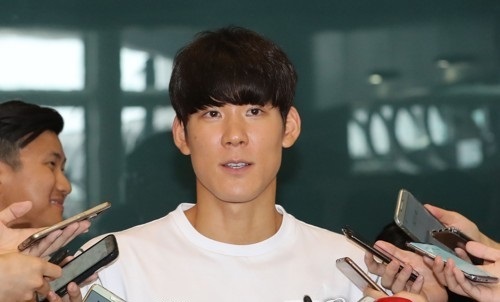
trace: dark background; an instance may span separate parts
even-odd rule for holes
[[[193,200],[193,177],[188,159],[183,157],[172,144],[169,132],[147,133],[131,152],[125,152],[121,140],[119,112],[123,106],[169,105],[167,92],[136,94],[122,92],[119,87],[118,48],[126,44],[171,56],[198,31],[229,25],[246,26],[274,40],[283,47],[297,67],[299,78],[296,102],[303,118],[303,132],[297,144],[284,152],[284,162],[279,177],[278,202],[299,219],[336,231],[347,223],[368,238],[373,238],[392,218],[398,190],[405,187],[422,201],[458,211],[471,218],[487,233],[500,240],[499,202],[498,119],[500,88],[498,81],[500,28],[498,24],[500,3],[496,1],[374,1],[370,0],[324,1],[89,1],[23,1],[3,1],[0,7],[0,27],[17,29],[64,30],[82,32],[86,40],[97,40],[97,48],[86,48],[88,72],[84,91],[60,93],[32,91],[0,92],[2,99],[18,96],[39,104],[83,106],[86,113],[86,136],[83,155],[87,163],[86,169],[84,208],[105,199],[113,202],[113,207],[99,219],[89,236],[126,227],[162,216],[181,202]],[[390,150],[382,154],[373,153],[365,158],[353,157],[348,148],[348,126],[357,109],[369,114],[379,114],[387,108],[409,110],[415,106],[440,108],[450,117],[447,121],[451,135],[446,143],[429,145],[416,151],[398,145],[395,133],[401,128],[390,118],[383,119],[390,133]],[[473,72],[458,81],[444,82],[434,62],[442,56],[474,64]],[[465,137],[480,141],[482,162],[474,167],[460,167],[455,159],[457,147]],[[385,74],[393,85],[387,94],[368,84],[367,76],[375,70]],[[481,129],[471,121],[473,110],[483,110],[488,116],[488,125]]]

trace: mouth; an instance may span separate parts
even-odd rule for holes
[[[50,200],[50,204],[53,205],[63,208],[64,206],[64,200]]]
[[[250,163],[242,162],[230,162],[223,164],[223,166],[232,169],[241,169],[251,165]]]

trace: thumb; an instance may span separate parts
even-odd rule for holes
[[[440,219],[446,219],[445,215],[445,211],[443,209],[436,206],[434,206],[430,204],[425,204],[424,207],[435,217],[442,222],[445,223],[445,222]]]
[[[21,202],[17,202],[10,205],[6,208],[4,210],[0,211],[0,222],[6,225],[12,221],[20,217],[21,217],[29,211],[32,207],[32,202],[30,201],[23,201]]]
[[[495,262],[500,260],[500,250],[493,248],[492,248],[481,243],[479,242],[471,241],[466,243],[466,250],[475,256],[489,261],[491,262]]]

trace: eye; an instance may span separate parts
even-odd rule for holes
[[[248,115],[251,116],[257,116],[262,114],[263,112],[264,111],[260,108],[250,108],[247,112]]]
[[[215,110],[210,110],[206,112],[202,115],[205,117],[210,118],[215,118],[220,117],[220,112],[219,112]]]
[[[57,165],[55,161],[48,161],[47,164],[48,165],[51,170],[52,168],[52,170],[56,168],[56,164]]]

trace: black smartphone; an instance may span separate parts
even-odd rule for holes
[[[55,291],[55,293],[62,297],[67,291],[67,285],[71,282],[75,282],[79,284],[89,277],[99,269],[115,260],[119,255],[118,247],[115,236],[111,234],[103,238],[99,241],[64,265],[62,267],[62,276],[50,282],[51,289]]]
[[[27,238],[18,246],[18,250],[22,251],[36,243],[51,233],[59,229],[63,229],[72,223],[88,219],[92,219],[107,209],[110,208],[111,204],[110,202],[105,202],[96,206],[81,213],[75,215],[51,226],[43,229],[38,232],[33,234]]]
[[[365,250],[369,252],[385,264],[390,263],[394,257],[393,255],[389,255],[386,251],[381,251],[369,244],[351,229],[348,227],[343,227],[342,231],[346,238],[350,240]],[[419,274],[417,271],[413,270],[409,280],[415,281]],[[400,265],[400,270],[404,269],[402,265]]]
[[[453,259],[457,267],[464,273],[465,277],[475,282],[484,283],[497,283],[499,279],[485,271],[449,252],[437,246],[431,244],[427,244],[414,242],[410,242],[406,245],[411,248],[420,254],[434,259],[435,257],[440,256],[445,262],[449,259]]]
[[[440,246],[446,249],[448,248],[431,236],[432,231],[445,228],[445,225],[443,224],[436,218],[408,191],[404,189],[401,189],[398,195],[397,204],[394,215],[394,220],[397,225],[415,241],[418,242],[428,243]]]
[[[370,287],[381,292],[386,294],[385,290],[377,283],[371,279],[369,275],[358,266],[353,260],[348,257],[343,257],[345,258],[340,258],[336,260],[336,265],[339,270],[352,282],[363,292],[366,288],[366,287]]]
[[[431,234],[434,238],[452,250],[456,248],[460,248],[466,251],[465,246],[467,242],[473,240],[458,229],[453,227],[449,227],[441,229],[432,231]],[[468,253],[470,259],[473,264],[479,265],[483,264],[484,260],[480,258],[474,256]]]

